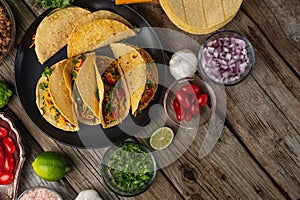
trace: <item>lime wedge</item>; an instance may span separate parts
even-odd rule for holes
[[[152,148],[157,150],[161,150],[165,148],[170,145],[174,136],[173,130],[167,127],[161,127],[153,132],[150,138],[150,144]]]

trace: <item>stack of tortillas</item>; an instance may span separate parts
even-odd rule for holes
[[[205,34],[210,33],[222,27],[226,24],[232,20],[239,10],[243,0],[160,0],[160,4],[172,22],[181,29],[187,32],[195,34]]]

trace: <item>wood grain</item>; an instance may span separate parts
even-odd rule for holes
[[[256,64],[253,72],[245,81],[238,85],[226,88],[228,109],[226,118],[228,126],[224,126],[223,132],[212,152],[204,158],[199,159],[199,150],[208,127],[203,127],[196,132],[180,130],[168,123],[177,134],[172,144],[168,149],[156,154],[158,163],[163,167],[158,171],[156,180],[150,188],[144,193],[132,199],[300,199],[300,149],[300,125],[299,120],[300,116],[299,53],[299,31],[293,24],[299,22],[297,0],[286,1],[264,0],[260,3],[253,1],[245,0],[241,10],[231,23],[226,25],[223,29],[231,29],[245,34],[255,46]],[[107,148],[90,150],[80,149],[65,146],[50,139],[41,132],[28,117],[15,93],[8,105],[30,132],[30,135],[24,131],[23,139],[27,158],[22,173],[19,192],[36,185],[43,185],[54,189],[63,195],[64,199],[74,199],[81,190],[88,189],[96,189],[103,199],[130,199],[118,196],[109,191],[104,185],[99,174],[100,161]],[[45,11],[37,0],[8,0],[17,22],[17,39],[11,52],[1,65],[0,70],[0,79],[9,83],[10,87],[14,89],[14,63],[18,46],[25,31],[40,14]],[[44,181],[35,175],[30,164],[41,151],[55,151],[61,153],[67,157],[72,169],[64,179],[53,183]],[[192,38],[197,44],[190,45],[179,39],[163,36],[165,44],[169,44],[171,49],[192,48],[197,54],[197,48],[208,35],[193,35],[185,33],[176,27],[166,16],[159,4],[149,3],[132,5],[154,26],[166,27]],[[166,118],[161,109],[157,117],[146,127],[137,134],[139,141],[149,146],[149,136],[153,130],[166,124]]]

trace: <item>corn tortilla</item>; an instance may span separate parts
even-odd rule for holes
[[[96,20],[87,23],[80,27],[74,36],[70,40],[68,44],[67,53],[69,58],[79,54],[91,51],[95,49],[126,38],[134,36],[136,33],[127,26],[120,22],[115,20],[105,19],[99,19],[101,20]]]
[[[145,61],[139,52],[133,47],[129,45],[121,43],[112,43],[110,46],[116,59],[124,73],[127,86],[129,91],[130,97],[131,111],[133,116],[139,105],[139,102],[141,98],[145,88],[146,80],[146,63]]]
[[[243,0],[184,0],[180,1],[176,0],[160,0],[160,4],[172,22],[181,29],[190,33],[197,34],[205,34],[210,33],[222,27],[232,20],[239,10]]]
[[[106,10],[99,10],[88,14],[77,21],[70,35],[69,39],[73,37],[80,28],[81,27],[85,24],[92,21],[100,19],[109,19],[118,21],[129,27],[132,27],[131,23],[121,16],[113,12]]]
[[[78,7],[69,7],[62,9],[58,9],[54,10],[51,14],[45,17],[39,25],[36,32],[35,39],[35,51],[39,62],[42,64],[45,62],[66,45],[68,40],[69,35],[72,31],[75,24],[78,20],[89,13],[91,11]]]

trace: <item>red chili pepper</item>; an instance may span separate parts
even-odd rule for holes
[[[5,137],[3,140],[3,145],[5,149],[7,152],[12,154],[13,153],[14,153],[16,148],[14,143],[12,139],[9,137]]]
[[[6,185],[11,183],[14,179],[14,173],[9,171],[5,172],[0,172],[0,185]]]
[[[206,94],[202,94],[197,97],[197,101],[200,107],[204,106],[207,102],[208,98],[208,95]]]
[[[2,166],[4,164],[5,160],[5,155],[2,145],[0,145],[0,166]]]
[[[8,133],[7,129],[3,128],[5,127],[0,127],[0,137],[6,137]]]
[[[4,170],[7,171],[12,171],[14,169],[15,165],[15,163],[13,155],[9,153],[6,153],[6,156],[4,164]]]

